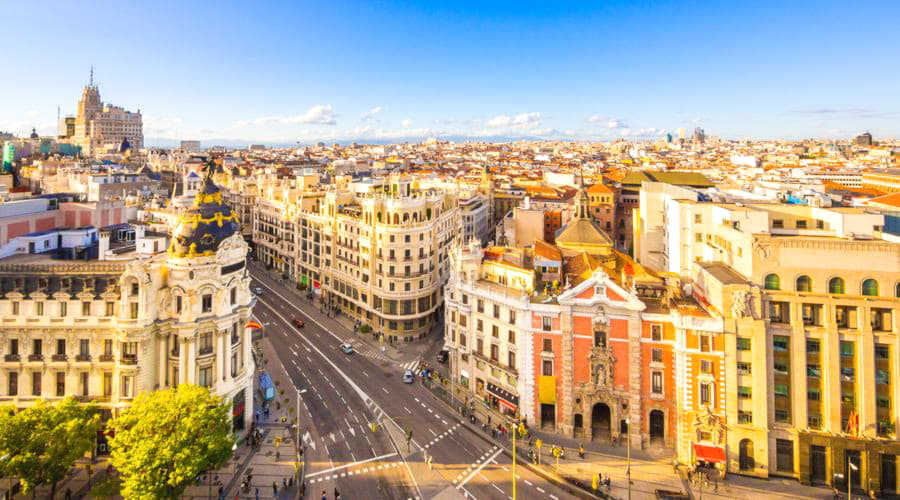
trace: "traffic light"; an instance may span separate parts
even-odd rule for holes
[[[369,427],[370,425],[370,428],[373,433],[377,431],[377,423],[375,422],[370,422]]]

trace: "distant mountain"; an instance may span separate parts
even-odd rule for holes
[[[438,140],[458,143],[473,142],[503,143],[523,141],[575,141],[576,139],[567,138],[562,139],[532,136],[505,136],[501,135],[489,136],[443,135],[437,135]],[[362,144],[378,144],[421,143],[435,136],[410,136],[408,137],[386,138],[363,138],[339,140],[307,141],[299,141],[300,146],[313,145],[321,141],[327,144],[338,144],[344,147],[353,143]],[[201,141],[201,146],[205,148],[215,146],[240,149],[256,144],[262,144],[270,148],[288,148],[297,146],[298,142],[279,142],[255,141],[236,139],[206,139]],[[145,147],[174,148],[180,146],[180,140],[161,138],[145,139]]]

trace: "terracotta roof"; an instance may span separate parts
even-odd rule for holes
[[[590,194],[610,194],[614,192],[607,186],[601,183],[596,183],[585,190]]]
[[[870,199],[866,203],[870,205],[875,204],[886,206],[895,207],[900,208],[900,192],[891,194]]]
[[[555,239],[557,243],[600,245],[613,245],[612,239],[606,234],[591,220],[578,218],[570,221]]]
[[[558,248],[542,240],[535,240],[534,245],[534,253],[536,256],[540,256],[546,259],[559,261],[563,260],[561,254]]]

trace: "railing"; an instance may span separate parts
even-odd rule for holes
[[[32,354],[28,356],[28,361],[43,361],[45,357],[41,354]]]
[[[67,361],[68,357],[66,354],[56,354],[52,356],[52,361],[57,362],[63,362]]]
[[[114,358],[113,354],[110,354],[106,353],[108,354],[103,354],[99,356],[99,361],[102,362],[111,362],[115,359]]]
[[[82,362],[91,360],[91,355],[89,354],[79,354],[77,355],[76,356],[76,361]]]
[[[4,360],[7,362],[16,362],[21,360],[21,356],[18,354],[8,354],[4,356]]]
[[[202,356],[209,355],[213,353],[213,347],[209,346],[210,347],[201,347],[198,352],[200,356]]]
[[[122,356],[120,361],[122,364],[129,365],[136,365],[138,360],[137,355],[131,354],[127,354]]]

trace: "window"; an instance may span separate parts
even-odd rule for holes
[[[862,282],[862,295],[867,296],[878,296],[879,292],[879,289],[877,281],[873,279],[867,279]]]
[[[15,317],[16,316],[19,314],[19,302],[15,301],[13,301],[12,304],[12,313]]]
[[[663,350],[659,348],[655,348],[651,350],[651,361],[659,363],[663,362]]]
[[[804,325],[811,326],[809,325],[821,326],[821,318],[822,304],[808,304],[804,303],[801,307],[802,319]]]
[[[776,466],[777,470],[785,472],[793,472],[794,468],[794,461],[793,442],[789,440],[776,439]]]
[[[770,321],[774,323],[790,323],[789,312],[789,305],[787,302],[769,301],[769,313]]]
[[[738,410],[738,422],[741,424],[752,424],[752,412]]]
[[[103,395],[108,397],[112,395],[112,373],[107,372],[103,374]]]
[[[801,292],[812,292],[812,283],[810,277],[805,275],[800,275],[802,276],[797,277],[795,285],[796,291]]]
[[[90,348],[89,350],[90,343],[89,339],[79,339],[79,356],[86,357],[90,356]]]
[[[15,356],[19,354],[18,348],[19,344],[19,340],[17,339],[10,339],[9,344],[9,354]]]
[[[738,374],[747,375],[752,374],[752,367],[751,363],[747,362],[738,362],[736,366],[737,366],[737,370]]]
[[[818,354],[820,351],[820,344],[818,340],[806,340],[806,348],[807,354]]]
[[[768,290],[780,290],[780,277],[776,274],[768,274],[764,280],[764,288]]]
[[[741,399],[749,399],[753,396],[752,395],[751,387],[747,386],[738,386],[738,397]]]
[[[695,214],[694,217],[694,222],[697,223],[702,223],[702,215],[700,214]]]
[[[515,352],[510,351],[509,353],[508,351],[508,357],[507,364],[509,368],[511,368],[515,369],[516,365],[515,361],[516,357]]]
[[[817,413],[808,413],[808,426],[812,429],[821,429],[822,425],[821,419],[821,415]]]
[[[496,325],[492,325],[492,337],[495,338],[499,338],[499,327]]]
[[[478,319],[477,322],[477,331],[482,332],[483,332],[483,321],[482,319]]]
[[[706,335],[700,335],[699,338],[700,352],[710,352],[711,350],[712,340],[710,336]]]
[[[855,372],[853,367],[840,367],[841,380],[847,382],[851,382],[854,380],[854,376]]]
[[[840,343],[840,355],[843,357],[854,357],[854,342],[842,341]]]
[[[237,301],[237,291],[236,287],[232,287],[230,291],[230,303],[231,305],[235,305]]]
[[[42,302],[36,302],[35,305],[35,314],[38,316],[42,316],[44,313],[44,303]]]
[[[490,356],[491,360],[495,362],[495,363],[499,361],[499,346],[495,344],[492,344],[490,350]]]
[[[875,380],[876,384],[886,385],[890,383],[890,376],[888,370],[880,369],[876,369]]]
[[[183,307],[182,297],[181,295],[177,295],[175,300],[176,308],[176,313],[181,315]]]
[[[709,383],[700,383],[700,404],[704,405],[708,405],[715,406],[714,401],[714,391],[713,384]]]
[[[807,227],[807,221],[805,220],[797,220],[796,223],[796,228],[799,229],[806,229]]]
[[[212,312],[212,294],[204,294],[202,297],[202,313],[208,313]]]
[[[120,389],[121,397],[126,398],[131,397],[131,392],[132,376],[123,375],[121,379],[121,385]]]
[[[780,219],[773,219],[772,223],[772,227],[775,228],[783,228],[784,226],[784,221]]]
[[[62,300],[59,304],[59,316],[62,317],[66,317],[67,315],[67,302],[63,301]]]
[[[32,354],[38,356],[42,355],[42,341],[39,339],[33,339]]]
[[[821,378],[821,369],[819,364],[809,363],[807,366],[807,376],[813,378]]]
[[[90,316],[91,314],[91,302],[87,301],[83,301],[85,302],[82,302],[82,313],[81,311],[82,316]]]
[[[819,401],[821,398],[820,390],[816,388],[810,388],[807,392],[807,396],[808,400],[813,401]]]
[[[700,367],[701,373],[708,374],[712,374],[713,370],[713,365],[712,361],[708,360],[701,360]]]
[[[510,310],[508,314],[509,314],[508,322],[511,324],[514,324],[516,320],[516,315],[515,311],[511,310]]]
[[[775,396],[784,397],[788,397],[789,393],[789,388],[787,384],[774,384],[774,392]]]
[[[32,372],[32,394],[35,396],[41,396],[41,372]]]
[[[18,373],[11,371],[8,374],[8,396],[16,396],[18,393]]]
[[[547,338],[546,338],[544,339],[543,340],[543,352],[553,353],[552,344],[552,340]]]
[[[104,355],[108,356],[112,356],[113,354],[113,340],[111,339],[105,339],[104,342]]]
[[[478,338],[476,342],[477,342],[477,352],[480,354],[484,352],[483,346],[484,344],[483,339]]]
[[[114,309],[114,302],[106,302],[105,305],[105,316],[110,317],[114,315],[115,314]]]
[[[695,233],[695,242],[698,243],[702,243],[703,241],[703,233],[698,233]]]
[[[550,360],[544,360],[542,363],[542,375],[547,376],[553,376],[553,362]]]
[[[65,396],[65,385],[66,387],[65,378],[65,372],[56,372],[56,396],[61,397]]]
[[[658,371],[653,371],[651,374],[651,389],[652,393],[657,394],[663,394],[663,376],[662,372]]]
[[[775,373],[781,375],[788,375],[788,364],[783,361],[775,361],[773,364],[773,368]]]
[[[62,356],[66,355],[66,340],[64,339],[57,339],[56,354],[60,356]]]
[[[875,355],[876,359],[883,360],[889,360],[889,346],[884,344],[875,344]]]
[[[511,344],[515,344],[516,339],[516,335],[514,331],[512,330],[508,330],[508,342]]]
[[[543,318],[542,316],[542,330],[545,331],[551,331],[552,329],[552,318],[548,316],[544,316]]]
[[[133,296],[138,296],[139,292],[139,286],[137,282],[131,284],[131,289],[130,295]]]
[[[739,351],[751,351],[751,338],[742,338],[740,337],[736,339],[736,349]]]
[[[130,305],[130,318],[133,319],[137,319],[139,310],[138,308],[139,304],[136,302],[132,302],[128,305]]]
[[[788,351],[788,338],[781,336],[774,336],[773,339],[773,347],[776,352],[784,352]]]
[[[499,319],[500,317],[500,309],[499,305],[495,305],[497,304],[493,305],[493,317]]]
[[[775,421],[781,423],[790,423],[790,412],[786,409],[776,409],[774,413]]]
[[[829,280],[829,294],[845,294],[845,284],[843,279],[839,277],[836,277]]]
[[[198,385],[205,387],[210,387],[212,383],[212,367],[202,367],[199,371]]]
[[[460,346],[462,347],[466,347],[466,337],[464,334],[460,333],[459,340]]]
[[[478,299],[477,302],[477,312],[482,313],[484,312],[484,302],[482,299]]]
[[[651,324],[651,339],[654,341],[662,341],[662,325],[658,324]]]
[[[211,332],[205,332],[201,334],[200,333],[198,345],[200,355],[201,354],[206,354],[211,353],[213,348],[212,343],[212,336]]]

